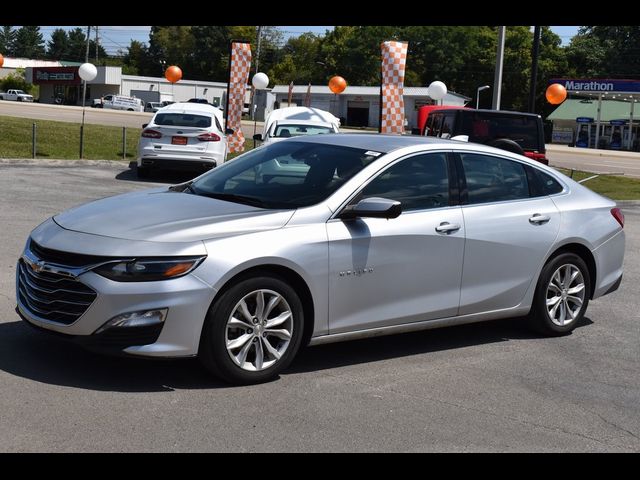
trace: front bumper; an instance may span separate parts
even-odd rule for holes
[[[209,307],[215,295],[215,290],[207,283],[198,277],[198,269],[186,276],[170,280],[151,282],[118,282],[110,280],[90,271],[78,275],[75,280],[89,287],[98,294],[78,319],[68,324],[42,318],[31,308],[21,301],[19,290],[19,267],[16,271],[16,288],[17,310],[22,318],[31,325],[63,336],[85,346],[122,352],[127,354],[160,357],[178,357],[197,355],[202,327]],[[110,239],[65,230],[50,221],[37,228],[32,234],[37,242],[46,247],[61,250],[60,244],[75,245],[74,249],[100,248],[99,243],[104,242],[102,253],[112,251],[106,244],[119,244],[118,250],[128,249],[134,255],[141,255],[134,251],[140,248],[140,242]],[[96,331],[115,316],[127,313],[156,309],[168,309],[164,323],[154,327],[125,327],[109,329],[96,336]],[[58,239],[54,244],[45,244],[46,237]],[[145,250],[149,250],[149,242],[142,242]],[[157,244],[161,251],[165,248]],[[78,253],[96,253],[87,251]],[[24,254],[29,249],[26,245]]]

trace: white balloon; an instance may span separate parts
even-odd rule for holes
[[[252,79],[252,84],[255,88],[260,90],[262,89],[266,89],[269,83],[269,79],[267,75],[261,72],[259,72],[254,75]]]
[[[83,63],[79,68],[79,75],[82,80],[89,81],[93,80],[97,75],[97,70],[96,66],[90,63]]]
[[[447,87],[443,82],[439,81],[433,81],[429,86],[428,95],[434,100],[440,100],[444,98],[447,93]]]

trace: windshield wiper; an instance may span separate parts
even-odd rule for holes
[[[203,192],[200,191],[196,193],[195,191],[193,192],[199,195],[204,196],[210,198],[218,199],[231,202],[245,204],[262,208],[266,208],[265,206],[265,202],[257,198],[253,197],[229,193]],[[193,188],[189,186],[189,188],[193,191]]]
[[[194,189],[191,186],[194,181],[195,180],[192,180],[185,183],[175,185],[168,187],[169,192],[170,191],[179,192],[185,192],[196,193]]]

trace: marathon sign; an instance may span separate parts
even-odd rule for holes
[[[79,85],[81,82],[78,72],[78,67],[35,67],[33,70],[33,84],[54,84]]]
[[[564,86],[568,92],[584,92],[607,93],[640,93],[640,81],[632,80],[597,79],[570,79],[562,78],[560,79],[550,79],[549,84],[557,83]]]

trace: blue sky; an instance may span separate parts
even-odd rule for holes
[[[100,37],[100,42],[109,54],[115,54],[119,50],[126,50],[132,40],[136,40],[147,43],[150,29],[150,26],[101,26],[99,31]],[[296,36],[302,33],[310,31],[319,34],[324,34],[328,29],[332,29],[332,26],[280,26],[278,27],[284,34],[285,39],[291,36]],[[564,45],[568,44],[570,40],[577,32],[578,26],[552,26],[551,29],[560,36]],[[69,30],[76,28],[75,26],[43,26],[41,29],[46,42],[50,39],[51,32],[57,28],[63,28]],[[92,39],[95,33],[92,29]],[[86,30],[85,26],[81,29]]]

